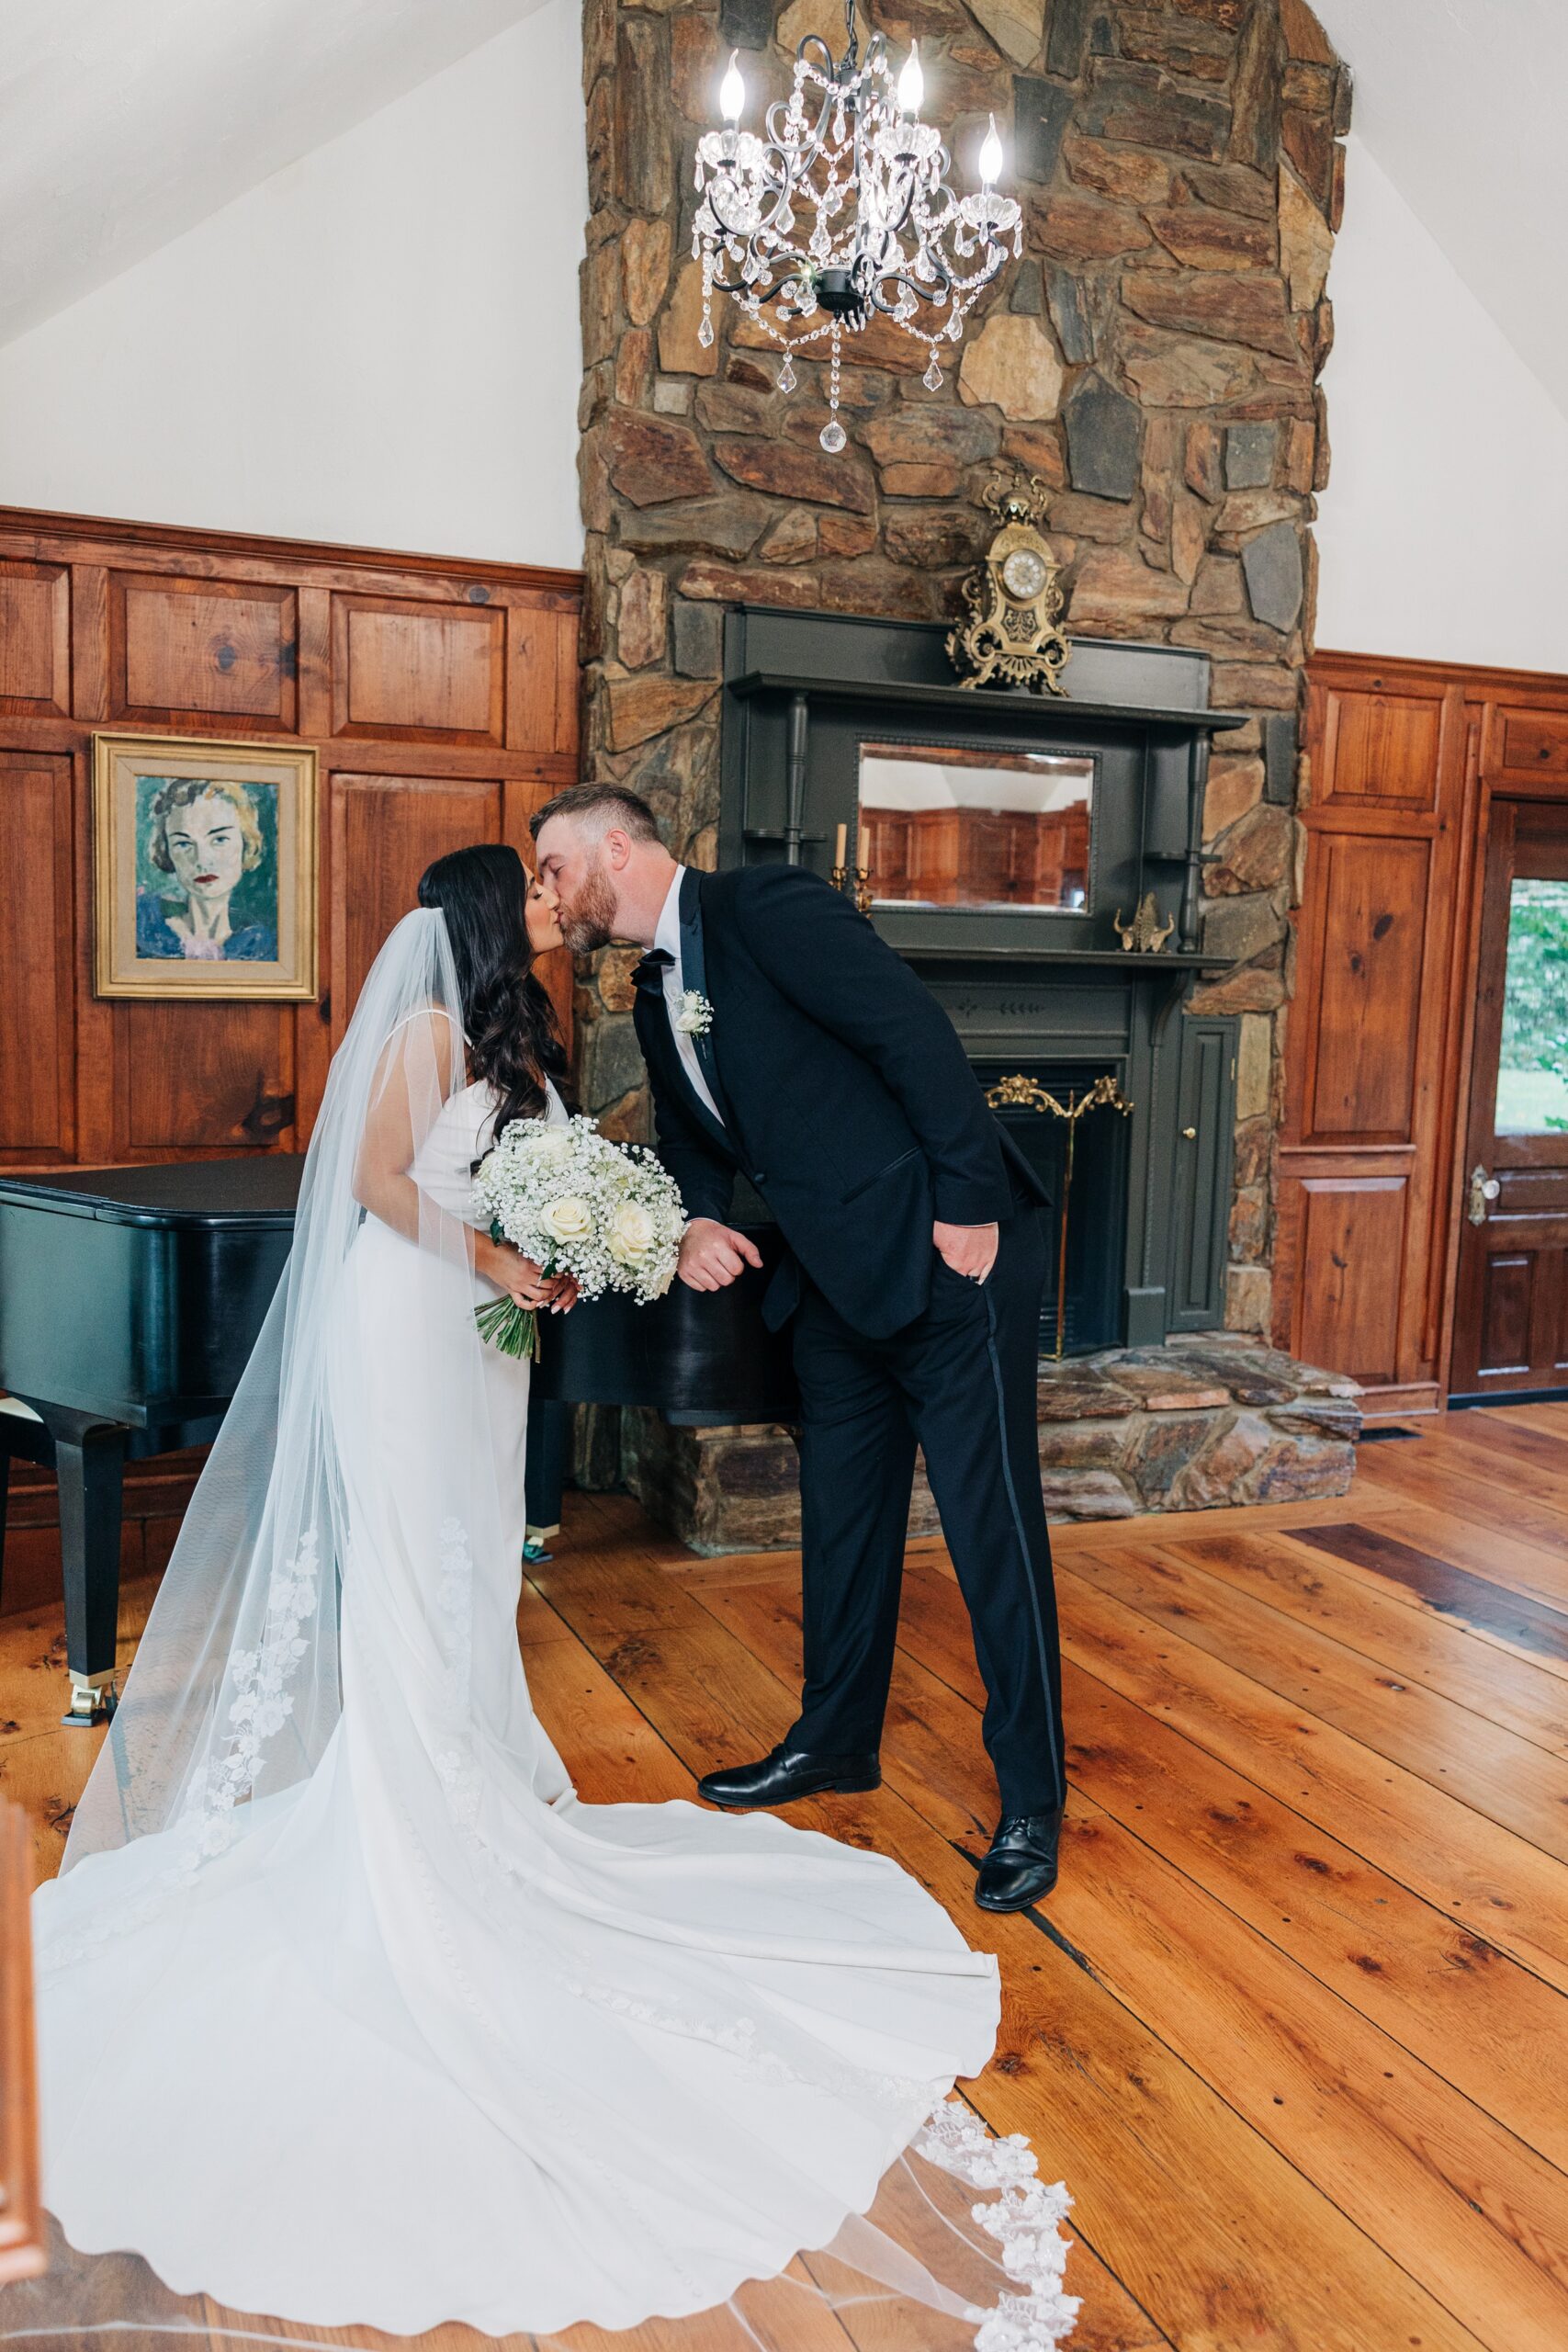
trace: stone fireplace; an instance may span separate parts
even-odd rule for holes
[[[980,802],[1020,797],[1022,763],[1042,760],[1080,777],[1088,867],[1070,890],[1033,883],[1021,905],[999,876],[957,904],[946,871],[914,899],[905,876],[872,871],[873,921],[948,1011],[976,1072],[1056,1196],[1066,1172],[1065,1125],[1039,1099],[1076,1100],[1108,1080],[1126,1110],[1105,1105],[1076,1122],[1067,1295],[1092,1321],[1074,1345],[1156,1345],[1172,1330],[1223,1326],[1237,1027],[1235,1015],[1183,1012],[1201,977],[1220,978],[1232,959],[1202,938],[1201,820],[1212,737],[1234,731],[1245,718],[1209,708],[1210,662],[1201,651],[1078,641],[1062,696],[964,689],[953,674],[941,626],[740,608],[727,616],[721,727],[720,863],[784,857],[828,875],[840,831],[856,841],[869,803],[866,765],[886,775],[888,749],[964,766],[910,768]],[[1170,933],[1157,954],[1124,950],[1116,926],[1149,894]]]
[[[1348,1476],[1354,1389],[1223,1332],[1235,1149],[1239,1018],[1193,1004],[1233,962],[1203,919],[1201,821],[1212,742],[1246,721],[1209,707],[1210,663],[1201,652],[1120,643],[1077,642],[1063,696],[964,689],[954,681],[940,626],[736,607],[726,616],[719,856],[726,865],[782,857],[829,876],[840,842],[864,842],[872,920],[943,1004],[988,1097],[1045,1182],[1051,1272],[1042,1318],[1041,1453],[1049,1501],[1060,1515],[1092,1516],[1337,1489]],[[627,1416],[623,1470],[646,1502],[701,1548],[728,1549],[794,1538],[794,1453],[786,1432],[670,1429],[648,1416]],[[1128,947],[1122,918],[1147,899],[1158,945]],[[897,803],[901,790],[923,824],[920,846]],[[741,1184],[738,1217],[767,1214]]]
[[[1107,639],[1166,685],[1117,684],[1108,698],[1179,707],[1180,657],[1208,664],[1208,698],[1245,722],[1214,734],[1199,801],[1164,781],[1153,796],[1149,880],[1181,927],[1170,948],[1211,956],[1184,978],[1142,983],[1096,1063],[1083,1026],[1065,1045],[1021,1034],[990,964],[931,957],[922,974],[1002,1024],[973,1044],[977,1068],[1056,1088],[1075,1072],[1122,1067],[1134,1112],[1086,1116],[1079,1149],[1111,1148],[1093,1121],[1124,1126],[1127,1232],[1154,1272],[1117,1269],[1129,1344],[1171,1345],[1205,1329],[1261,1336],[1270,1326],[1276,1137],[1299,843],[1297,724],[1315,585],[1310,526],[1330,459],[1320,371],[1333,338],[1325,283],[1341,208],[1350,80],[1304,0],[1176,0],[1163,11],[1107,0],[1049,0],[1005,9],[938,0],[870,9],[895,43],[919,33],[931,118],[965,155],[995,116],[1025,217],[1025,251],[982,301],[940,390],[921,383],[924,353],[879,325],[852,343],[843,373],[844,451],[823,454],[824,367],[800,357],[795,392],[778,392],[779,354],[725,302],[702,344],[700,267],[690,259],[694,144],[731,49],[759,99],[783,92],[798,40],[841,27],[840,1],[702,0],[682,8],[588,0],[584,18],[590,209],[583,280],[584,773],[627,781],[652,801],[678,854],[705,866],[740,855],[728,775],[737,704],[774,751],[756,827],[787,824],[789,698],[770,689],[739,698],[727,638],[758,611],[940,625],[958,613],[958,581],[992,535],[984,491],[1021,469],[1051,492],[1044,529],[1063,569],[1078,701]],[[645,1136],[648,1112],[630,1021],[630,958],[612,950],[581,973],[577,1005],[581,1100],[620,1135]],[[1228,1135],[1223,1183],[1209,1158],[1201,1209],[1139,1188],[1134,1127],[1177,1098],[1234,1089],[1226,1103],[1174,1123]],[[706,1477],[688,1440],[657,1456],[637,1424],[595,1418],[581,1437],[584,1475],[694,1494]],[[782,1524],[790,1464],[761,1440],[729,1436],[732,1493],[754,1476],[758,1521]],[[1109,1016],[1118,986],[1085,964],[1072,984],[1087,1017]],[[830,696],[813,715],[812,792],[835,733]],[[720,1512],[707,1501],[671,1511],[706,1543]],[[1179,855],[1195,806],[1199,861]],[[1203,1242],[1172,1261],[1173,1232]],[[1189,1317],[1167,1313],[1185,1281]],[[1188,1181],[1168,1155],[1170,1193]]]

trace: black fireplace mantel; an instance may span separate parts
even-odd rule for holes
[[[1077,639],[1059,697],[1019,689],[966,689],[953,675],[942,626],[735,606],[727,614],[721,863],[780,856],[827,872],[837,826],[856,824],[859,743],[878,735],[931,742],[1082,752],[1096,763],[1095,880],[1084,910],[875,909],[876,926],[904,953],[935,955],[987,950],[1028,957],[1118,952],[1115,915],[1131,913],[1148,889],[1177,925],[1173,950],[1189,958],[1201,953],[1202,804],[1211,736],[1246,724],[1245,715],[1208,707],[1208,657],[1183,649]]]
[[[1116,1182],[1125,1204],[1111,1318],[1100,1344],[1144,1345],[1223,1322],[1234,1133],[1236,1022],[1185,1009],[1200,974],[1224,968],[1201,943],[1202,806],[1212,737],[1247,723],[1244,715],[1210,709],[1208,657],[1181,648],[1077,639],[1061,696],[962,687],[946,656],[944,626],[740,606],[727,612],[721,759],[720,865],[786,860],[829,876],[837,826],[856,839],[861,744],[884,741],[1062,752],[1093,759],[1095,778],[1087,904],[1070,908],[874,905],[871,919],[946,1008],[984,1084],[1023,1076],[1054,1089],[1111,1073],[1131,1106]],[[1148,891],[1176,931],[1159,953],[1125,951],[1116,932]],[[1041,1115],[1025,1108],[1001,1114],[1026,1125]]]

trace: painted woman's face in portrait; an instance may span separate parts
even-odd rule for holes
[[[166,830],[167,847],[176,879],[189,898],[203,903],[227,899],[238,885],[243,870],[244,841],[238,812],[231,800],[220,795],[207,793],[174,813]]]

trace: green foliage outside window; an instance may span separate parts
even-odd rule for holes
[[[1568,882],[1516,878],[1511,890],[1496,1117],[1497,1132],[1522,1134],[1568,1130]]]

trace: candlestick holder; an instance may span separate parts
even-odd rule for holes
[[[857,865],[852,868],[837,862],[830,870],[830,886],[841,894],[847,894],[847,887],[852,879],[854,886],[852,897],[857,911],[864,915],[869,915],[873,903],[872,875],[870,867]]]

